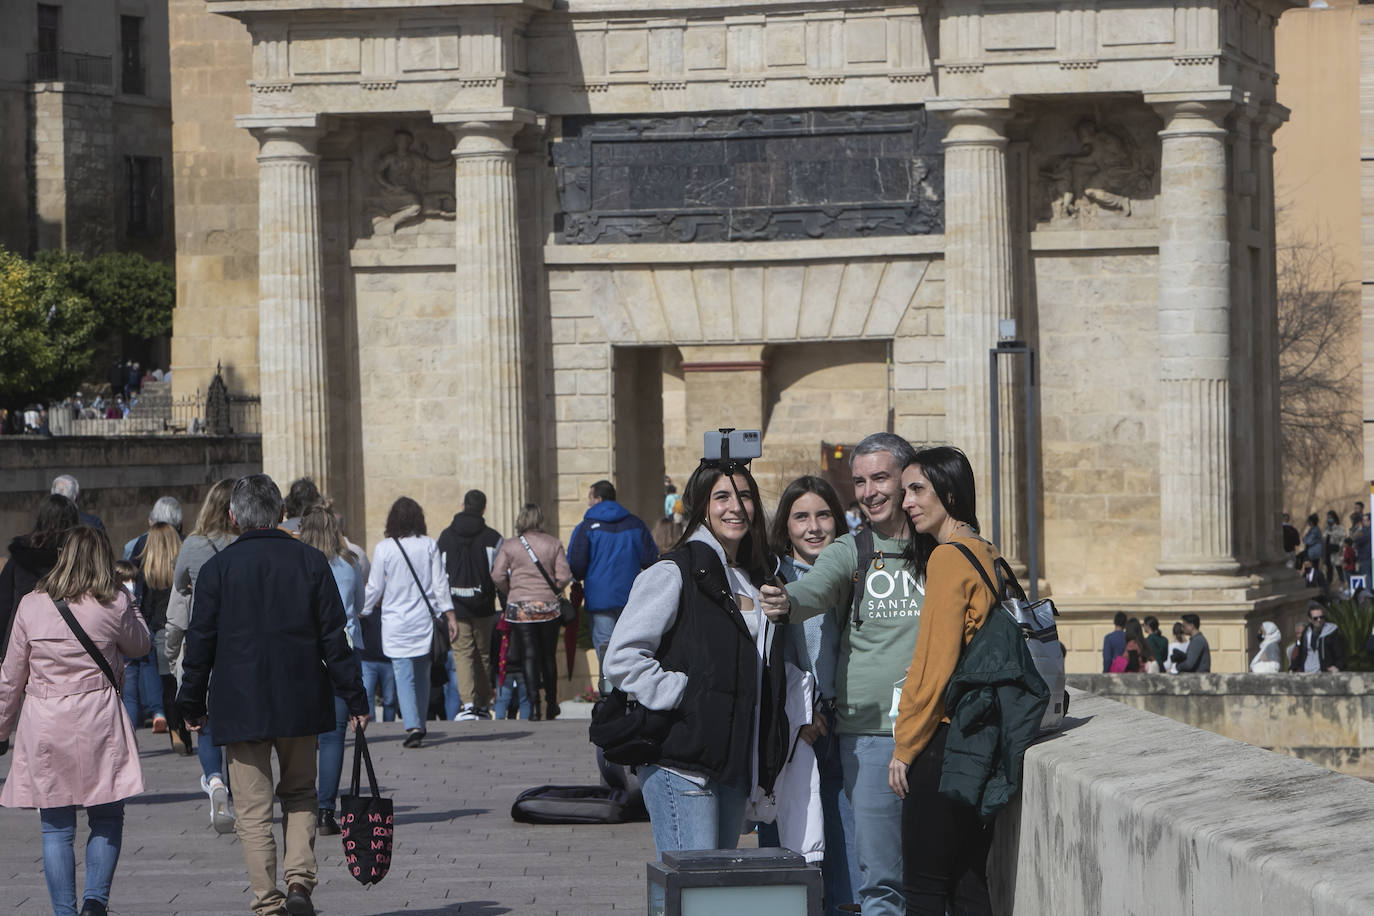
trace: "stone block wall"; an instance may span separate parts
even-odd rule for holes
[[[223,364],[225,382],[233,392],[258,393],[258,184],[256,139],[234,124],[234,115],[249,111],[252,46],[245,27],[231,19],[208,12],[204,0],[168,0],[172,74],[172,155],[166,186],[175,199],[177,297],[173,333],[174,394],[180,397],[207,390],[218,362]]]
[[[261,472],[261,443],[257,437],[38,438],[40,437],[0,437],[0,548],[6,547],[12,538],[31,530],[39,501],[49,493],[52,479],[61,474],[75,475],[81,486],[80,507],[100,517],[116,549],[147,528],[147,514],[158,497],[171,494],[183,504],[183,532],[190,532],[203,497],[218,479]]]
[[[112,90],[106,87],[56,82],[35,84],[32,91],[33,147],[33,191],[36,203],[38,249],[65,248],[89,255],[109,250],[114,241],[115,185],[112,174],[115,152]]]

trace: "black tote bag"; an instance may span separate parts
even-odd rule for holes
[[[381,797],[363,731],[357,730],[355,734],[355,749],[350,793],[339,797],[340,812],[339,823],[346,865],[354,878],[364,885],[379,883],[387,874],[391,863],[394,834],[393,803],[391,799]],[[365,760],[371,795],[365,796],[360,793],[361,765]]]

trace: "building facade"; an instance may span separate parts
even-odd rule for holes
[[[492,524],[507,530],[521,501],[541,501],[565,533],[581,516],[589,483],[610,476],[635,511],[656,514],[665,471],[680,482],[695,464],[701,432],[720,426],[764,429],[764,459],[756,463],[766,502],[796,473],[814,473],[866,433],[889,428],[919,444],[953,442],[971,456],[987,517],[994,461],[1000,470],[998,531],[1005,553],[1024,563],[1034,551],[1061,611],[1072,668],[1091,671],[1110,612],[1203,615],[1218,670],[1240,670],[1247,660],[1247,631],[1299,602],[1275,538],[1281,506],[1275,318],[1273,136],[1288,114],[1275,100],[1274,28],[1285,3],[1230,0],[1142,4],[972,0],[924,5],[794,0],[663,2],[394,0],[364,7],[342,0],[171,0],[179,293],[173,349],[176,385],[195,388],[221,360],[231,387],[262,391],[264,469],[280,479],[312,474],[374,542],[393,499],[410,494],[440,520],[470,486],[488,492]],[[993,390],[988,351],[1011,334],[1036,351],[1030,386],[1010,354]]]
[[[170,173],[171,117],[166,0],[51,0],[37,3],[26,0],[5,0],[0,6],[5,28],[0,29],[0,164],[0,245],[27,256],[44,249],[67,249],[90,255],[112,250],[136,251],[154,259],[170,260],[174,250]]]

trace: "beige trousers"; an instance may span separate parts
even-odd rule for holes
[[[277,886],[277,852],[273,829],[273,788],[271,755],[275,749],[280,773],[275,792],[283,810],[285,879],[287,886],[298,883],[313,891],[316,884],[317,863],[314,851],[317,799],[315,786],[317,763],[316,736],[304,736],[227,744],[225,750],[237,816],[236,829],[253,895],[252,911],[257,916],[285,916],[285,892]]]
[[[490,668],[490,652],[492,633],[497,619],[494,614],[485,617],[457,619],[458,634],[452,648],[452,656],[460,694],[464,703],[489,709],[493,701],[492,678]]]

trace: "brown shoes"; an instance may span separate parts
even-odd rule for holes
[[[286,912],[292,916],[314,916],[315,910],[311,901],[310,892],[303,884],[295,883],[289,885],[285,901]]]

